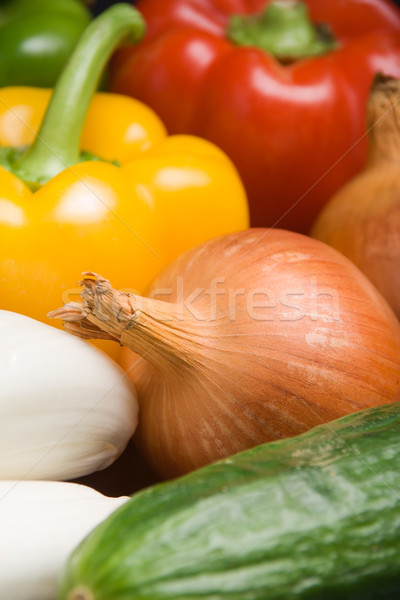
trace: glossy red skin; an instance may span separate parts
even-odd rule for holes
[[[307,0],[312,21],[329,23],[341,48],[320,57],[300,60],[290,65],[283,65],[263,50],[235,46],[223,36],[229,16],[233,14],[256,14],[267,4],[264,0],[139,0],[136,5],[146,19],[148,30],[145,41],[116,55],[111,67],[111,91],[132,95],[150,105],[160,116],[171,133],[191,133],[207,138],[221,147],[236,164],[247,190],[253,226],[277,226],[304,233],[308,231],[320,209],[339,188],[364,167],[367,156],[367,142],[365,132],[366,101],[374,74],[378,71],[400,78],[400,12],[395,5],[383,0]]]

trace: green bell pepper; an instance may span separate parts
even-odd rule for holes
[[[44,87],[53,87],[57,78],[83,31],[91,20],[92,16],[89,10],[81,0],[0,0],[0,86],[21,85]]]

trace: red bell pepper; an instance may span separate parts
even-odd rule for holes
[[[145,18],[148,30],[145,40],[138,46],[121,50],[111,65],[111,91],[133,95],[152,107],[164,121],[170,133],[191,133],[207,138],[221,147],[235,163],[247,189],[253,226],[276,226],[306,232],[322,206],[332,194],[364,166],[367,156],[365,133],[365,108],[371,81],[377,71],[400,78],[400,10],[387,0],[309,0],[304,4],[290,0],[281,0],[273,3],[260,0],[139,0],[136,5]],[[327,27],[316,29],[307,17],[307,9],[312,22],[328,25],[334,40],[327,34]]]

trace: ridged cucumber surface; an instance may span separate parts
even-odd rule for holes
[[[62,578],[59,599],[68,600],[371,600],[400,598],[400,402],[388,406],[359,412],[313,429],[299,436],[259,446],[203,468],[176,480],[156,485],[136,494],[89,535],[71,556]]]

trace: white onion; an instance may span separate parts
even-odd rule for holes
[[[0,599],[5,600],[52,600],[56,598],[58,580],[62,569],[69,555],[85,536],[110,514],[126,501],[129,497],[109,498],[86,486],[67,482],[31,481],[0,481]]]
[[[98,349],[59,330],[19,314],[0,310],[0,479],[72,479],[107,467],[121,454],[136,428],[138,416],[138,407],[135,389],[118,365]]]

